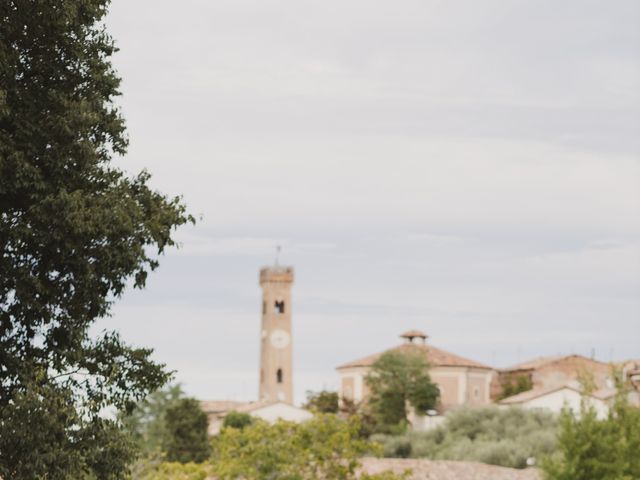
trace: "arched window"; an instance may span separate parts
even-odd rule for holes
[[[277,383],[282,383],[283,381],[283,373],[282,369],[279,368],[276,373],[276,377]]]
[[[281,301],[276,300],[275,303],[275,312],[279,314],[284,314],[285,312],[285,305],[284,300],[279,300]]]

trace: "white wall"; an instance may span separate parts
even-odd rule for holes
[[[555,413],[559,413],[565,406],[569,408],[575,413],[579,413],[581,405],[582,395],[578,392],[568,388],[564,388],[524,402],[520,405],[526,409],[546,409]],[[599,418],[604,418],[608,413],[608,405],[603,401],[589,396],[589,403],[595,408]]]
[[[260,418],[270,423],[274,423],[279,419],[296,422],[303,422],[312,418],[313,414],[306,410],[302,409],[283,403],[276,403],[255,410],[249,413],[253,417]]]

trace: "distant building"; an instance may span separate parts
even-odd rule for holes
[[[276,265],[269,267],[265,267],[260,270],[259,282],[262,289],[259,382],[259,402],[218,401],[200,401],[200,407],[207,415],[209,422],[209,434],[214,435],[218,433],[227,414],[232,411],[245,412],[252,416],[272,423],[279,419],[297,422],[307,421],[313,415],[307,410],[293,406],[292,344],[291,325],[291,288],[294,277],[293,268]]]
[[[618,365],[621,370],[624,379],[629,381],[637,391],[640,391],[640,359],[635,359],[622,362]]]
[[[607,414],[612,401],[616,394],[616,389],[606,389],[596,391],[590,394],[586,394],[578,388],[568,385],[544,389],[538,388],[523,392],[500,401],[499,405],[504,407],[511,406],[517,406],[526,409],[543,409],[555,413],[559,413],[563,408],[567,408],[576,413],[580,413],[581,403],[584,399],[589,405],[594,408],[599,418],[604,418]]]
[[[232,411],[246,413],[255,418],[261,419],[270,423],[274,423],[279,420],[289,421],[299,423],[304,422],[312,418],[313,414],[309,411],[284,402],[228,402],[202,401],[201,406],[202,410],[206,413],[209,421],[208,431],[209,435],[217,435],[222,427],[224,421],[224,417]]]
[[[492,385],[492,398],[496,399],[501,397],[502,391],[505,383],[515,381],[519,377],[526,377],[532,386],[532,390],[539,391],[544,391],[568,385],[579,389],[582,380],[586,377],[592,381],[595,390],[610,389],[615,386],[611,375],[611,365],[576,354],[560,356],[548,357],[542,357],[512,366],[508,368],[498,370]]]
[[[493,369],[486,365],[426,344],[427,335],[417,330],[413,330],[400,335],[405,340],[402,344],[387,350],[356,360],[349,362],[337,367],[340,378],[340,384],[339,393],[340,397],[359,403],[366,399],[369,394],[365,379],[372,366],[380,357],[384,353],[392,351],[399,352],[421,352],[430,366],[429,373],[432,380],[440,390],[440,411],[445,411],[450,408],[464,405],[473,406],[485,405],[491,403],[490,390],[493,374]]]

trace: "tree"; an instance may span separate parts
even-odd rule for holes
[[[338,413],[339,409],[339,398],[337,392],[333,392],[324,390],[319,392],[307,392],[307,402],[304,406],[304,408],[322,413]]]
[[[230,411],[224,418],[223,423],[223,427],[230,428],[242,429],[252,424],[254,419],[247,413],[234,411]]]
[[[168,409],[175,405],[180,399],[184,397],[184,393],[180,384],[175,384],[155,391],[138,403],[134,409],[128,414],[123,412],[120,415],[120,420],[127,431],[131,433],[141,453],[147,456],[161,452],[161,448],[167,437],[167,428],[165,415]]]
[[[170,198],[150,188],[146,171],[131,178],[110,164],[114,155],[124,155],[127,145],[124,122],[113,100],[119,93],[119,80],[108,60],[116,49],[103,24],[109,0],[62,0],[54,2],[7,0],[0,3],[0,411],[0,475],[4,478],[79,478],[78,471],[101,478],[115,478],[122,466],[102,462],[116,451],[124,460],[132,455],[121,451],[126,442],[113,440],[121,428],[116,422],[101,419],[99,413],[107,406],[125,409],[165,383],[170,376],[161,365],[150,361],[151,350],[125,345],[114,331],[90,336],[89,329],[96,319],[107,316],[114,300],[121,296],[128,284],[142,289],[148,274],[158,266],[158,256],[173,244],[174,227],[194,221],[179,198]],[[36,412],[41,423],[60,435],[53,454],[51,438],[35,433],[25,412]],[[62,400],[74,410],[60,410]]]
[[[368,404],[377,423],[378,430],[384,432],[407,424],[407,405],[412,406],[419,414],[435,407],[439,398],[439,388],[431,381],[428,371],[429,367],[422,350],[412,349],[404,351],[390,351],[383,354],[373,365],[371,371],[365,379],[367,385],[371,392]]]
[[[96,472],[96,478],[111,479],[119,478],[134,458],[134,449],[130,437],[121,430],[116,422],[97,417],[85,421],[73,405],[74,392],[56,386],[35,384],[19,392],[10,403],[0,409],[0,423],[2,430],[0,437],[0,451],[2,455],[2,479],[28,479],[47,478],[58,479],[85,478],[86,472]]]
[[[626,390],[622,388],[606,418],[599,419],[596,411],[586,396],[582,403],[580,413],[576,415],[567,409],[561,415],[561,424],[558,439],[558,453],[545,461],[542,465],[546,480],[623,480],[640,478],[640,458],[637,454],[640,450],[640,409],[629,404]]]
[[[501,384],[501,392],[497,400],[501,400],[512,396],[532,389],[533,387],[533,383],[531,379],[528,375],[521,375],[512,376],[512,375],[507,376]]]
[[[197,400],[190,398],[185,398],[180,400],[174,405],[167,409],[165,416],[167,434],[163,448],[169,461],[182,463],[195,462],[204,462],[210,455],[210,447],[207,434],[208,422],[207,415],[201,410]]]
[[[356,471],[360,465],[359,459],[363,454],[375,452],[376,447],[358,436],[360,427],[356,418],[344,421],[331,414],[319,414],[309,421],[301,424],[281,421],[272,426],[260,420],[243,429],[225,429],[213,440],[213,450],[212,465],[215,476],[221,480],[244,478],[256,480],[265,480],[277,478],[283,480],[321,479],[330,480],[350,480],[356,478]],[[404,477],[394,475],[387,472],[376,475],[363,475],[357,478],[364,480],[397,480]]]

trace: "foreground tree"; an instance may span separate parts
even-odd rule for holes
[[[100,418],[99,412],[110,405],[125,410],[167,381],[169,373],[148,358],[152,350],[127,347],[115,332],[104,332],[97,338],[89,336],[89,328],[99,318],[109,314],[111,304],[130,283],[142,289],[149,271],[158,267],[157,255],[173,244],[173,228],[192,220],[179,198],[170,198],[149,188],[145,171],[132,179],[111,165],[112,155],[124,155],[127,144],[123,120],[113,102],[118,93],[119,80],[108,60],[116,49],[103,24],[109,0],[62,0],[51,2],[8,0],[0,2],[0,412],[0,477],[5,478],[112,478],[121,477],[131,453],[117,422]]]
[[[390,351],[383,354],[373,365],[371,371],[365,379],[371,393],[368,405],[376,422],[378,431],[387,432],[407,425],[408,406],[413,407],[419,414],[435,407],[439,398],[439,391],[436,385],[432,383],[428,372],[429,366],[421,349],[402,351]]]
[[[629,403],[626,391],[622,388],[606,418],[600,419],[594,407],[584,400],[579,415],[567,410],[562,413],[558,438],[558,453],[542,463],[546,480],[623,480],[640,478],[640,408]]]
[[[207,434],[208,422],[207,416],[201,409],[197,400],[190,398],[183,398],[167,409],[165,415],[166,433],[163,448],[168,461],[184,463],[193,462],[199,463],[204,461],[210,456],[210,447]]]
[[[281,421],[272,426],[263,421],[258,420],[241,430],[233,428],[224,429],[214,440],[213,446],[212,469],[216,477],[222,480],[243,478],[257,480],[279,479],[288,480],[324,479],[329,480],[349,480],[357,478],[364,480],[398,480],[405,477],[386,472],[381,474],[357,476],[356,472],[360,465],[359,458],[364,454],[374,453],[377,447],[359,437],[360,426],[356,417],[346,421],[340,420],[334,415],[317,415],[310,421],[300,424]]]

